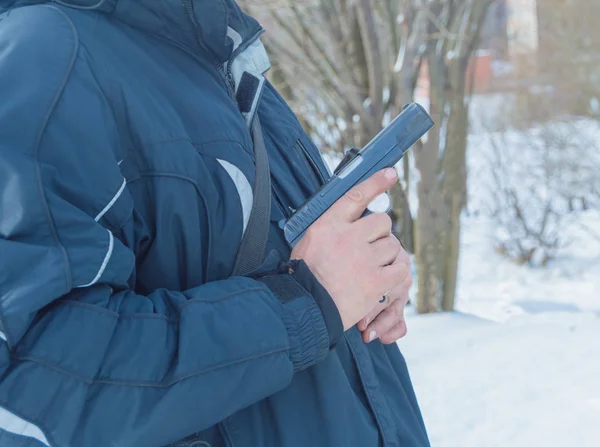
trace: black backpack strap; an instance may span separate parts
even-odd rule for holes
[[[254,146],[255,164],[255,176],[253,188],[253,204],[249,218],[237,255],[233,270],[232,276],[243,276],[256,269],[263,263],[267,244],[270,226],[271,194],[271,183],[269,163],[259,118],[257,112],[252,120],[252,134]]]

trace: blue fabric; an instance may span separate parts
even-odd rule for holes
[[[330,336],[319,305],[308,292],[282,302],[264,282],[230,275],[242,232],[242,207],[237,190],[222,161],[235,165],[253,184],[254,167],[251,135],[228,86],[222,63],[234,55],[228,25],[241,34],[245,45],[255,39],[262,29],[230,0],[72,0],[66,1],[0,0],[0,331],[7,340],[0,340],[0,406],[39,427],[52,447],[160,447],[186,438],[218,446],[374,446],[423,447],[429,444],[404,359],[395,345],[363,344],[357,329],[350,329],[331,351]],[[281,97],[268,83],[258,105],[273,177],[272,229],[268,248],[287,260],[290,250],[277,223],[318,187],[312,165],[327,175],[317,151]],[[0,431],[1,447],[37,446],[39,442]]]
[[[4,430],[0,429],[0,446],[19,447],[45,447],[43,443],[33,438],[12,433],[8,432]]]

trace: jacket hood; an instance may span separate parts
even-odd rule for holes
[[[250,38],[262,30],[257,21],[243,12],[234,0],[53,0],[0,0],[0,14],[11,8],[33,4],[54,3],[78,9],[105,13],[130,26],[194,50],[200,46],[211,53],[219,63],[229,60],[236,45]]]

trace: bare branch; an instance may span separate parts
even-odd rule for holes
[[[357,8],[360,28],[367,61],[367,67],[369,79],[369,95],[371,102],[372,115],[376,124],[375,125],[381,126],[383,115],[382,99],[383,91],[383,79],[382,62],[379,44],[379,39],[375,27],[371,0],[358,0]]]

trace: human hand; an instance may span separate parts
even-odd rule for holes
[[[399,241],[391,233],[392,220],[386,213],[375,213],[361,218],[369,203],[376,197],[392,188],[397,180],[396,169],[390,168],[379,172],[350,190],[308,228],[304,236],[292,251],[291,259],[303,259],[317,279],[328,292],[337,306],[345,331],[353,326],[368,313],[372,311],[385,293],[397,287],[407,274],[406,264],[396,261],[403,250]]]

